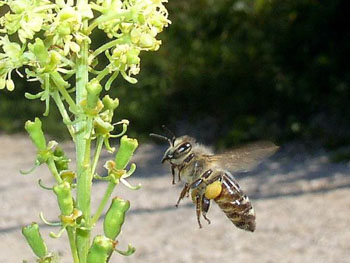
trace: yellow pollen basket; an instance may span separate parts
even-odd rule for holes
[[[219,196],[222,190],[222,186],[220,181],[215,181],[207,186],[205,192],[205,197],[208,199],[214,199]]]

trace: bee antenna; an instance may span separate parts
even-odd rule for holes
[[[169,142],[170,146],[173,146],[173,144],[171,140],[169,138],[158,134],[150,133],[149,135],[153,137],[161,139],[166,140]]]
[[[167,127],[164,125],[162,125],[162,127],[167,133],[168,131],[168,135],[169,133],[172,137],[171,142],[172,140],[172,145],[173,145],[176,138],[176,136],[173,131],[172,131]]]

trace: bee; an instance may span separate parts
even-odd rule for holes
[[[176,171],[178,174],[178,181],[183,180],[185,185],[181,192],[176,205],[177,208],[181,200],[191,194],[192,200],[196,208],[196,215],[199,228],[203,228],[200,220],[201,216],[210,224],[207,214],[212,200],[218,205],[232,223],[237,227],[241,229],[253,232],[256,227],[256,215],[248,196],[243,192],[234,177],[230,172],[238,172],[251,170],[255,166],[263,159],[275,153],[278,148],[275,144],[267,141],[261,141],[250,144],[234,149],[222,154],[214,154],[206,147],[196,142],[195,138],[185,135],[177,138],[171,131],[167,129],[172,138],[152,133],[151,136],[169,141],[169,147],[165,152],[161,162],[169,162],[171,167],[172,177],[172,183],[175,184]]]

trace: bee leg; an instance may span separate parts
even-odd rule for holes
[[[202,214],[204,218],[208,223],[209,225],[211,222],[206,216],[207,213],[209,209],[210,205],[210,200],[208,199],[203,195],[202,196]]]
[[[216,176],[211,179],[207,181],[206,182],[207,185],[209,185],[216,181],[218,181],[222,182],[223,176],[223,174],[219,174],[221,175]]]
[[[181,180],[181,172],[184,167],[184,165],[183,165],[179,167],[178,168],[178,182],[182,181]]]
[[[201,221],[200,223],[201,207],[201,199],[199,195],[196,195],[195,199],[196,203],[196,211],[197,221],[199,225],[199,228],[202,228]]]
[[[172,184],[175,184],[175,166],[173,165],[171,166],[172,178]]]
[[[191,184],[189,187],[189,188],[193,189],[198,187],[203,181],[201,178],[199,179],[198,179],[192,183]]]
[[[190,189],[188,185],[189,184],[185,184],[185,185],[181,192],[177,202],[175,206],[178,207],[179,204],[182,199],[186,196],[188,196],[189,189]]]

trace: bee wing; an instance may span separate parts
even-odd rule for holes
[[[252,169],[260,163],[263,159],[267,158],[272,155],[280,148],[273,143],[268,141],[259,141],[254,143],[248,144],[244,146],[233,149],[221,154],[211,155],[207,156],[209,160],[216,163],[219,167],[224,168],[232,172],[243,172],[248,171]]]

